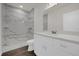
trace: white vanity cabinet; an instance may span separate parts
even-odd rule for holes
[[[50,55],[53,56],[70,56],[72,54],[70,54],[65,51],[64,52],[65,46],[59,44],[61,43],[56,40],[58,39],[53,39],[55,40],[51,42],[55,44],[53,45],[52,43],[51,48]],[[64,49],[63,50],[63,48],[64,48]]]
[[[34,53],[35,51],[36,55],[41,56],[45,56],[50,55],[52,48],[51,46],[53,45],[54,47],[54,43],[51,41],[55,41],[53,39],[45,36],[38,35],[34,35],[35,39],[34,40]]]
[[[79,44],[75,42],[70,41],[58,40],[56,38],[55,43],[57,48],[66,53],[73,56],[79,56]]]
[[[41,56],[73,56],[71,55],[75,56],[79,56],[79,44],[75,42],[69,41],[65,39],[55,38],[43,35],[39,35],[37,34],[36,33],[35,37],[34,41],[35,39],[34,44],[34,53],[35,51],[36,55]]]

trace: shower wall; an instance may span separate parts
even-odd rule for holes
[[[2,39],[3,37],[2,42],[2,46],[3,48],[2,49],[3,51],[7,49],[6,48],[10,47],[9,48],[12,46],[19,46],[17,45],[21,46],[22,44],[22,46],[27,44],[27,42],[26,44],[27,40],[33,39],[34,35],[33,37],[34,27],[34,16],[33,18],[34,14],[33,16],[34,12],[34,9],[33,9],[30,11],[26,11],[19,8],[14,7],[7,4],[3,4],[2,7]]]

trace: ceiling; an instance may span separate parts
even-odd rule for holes
[[[9,3],[7,4],[15,7],[22,8],[19,6],[23,6],[22,10],[23,9],[29,11],[33,8],[34,8],[44,5],[49,4],[47,3]]]

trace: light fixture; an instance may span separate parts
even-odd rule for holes
[[[22,4],[21,6],[20,4],[20,8],[23,8]]]
[[[49,3],[49,5],[48,3],[49,7],[51,7],[55,5],[57,5],[57,3]]]

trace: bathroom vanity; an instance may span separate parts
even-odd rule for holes
[[[46,33],[35,33],[34,38],[35,38],[34,41],[34,52],[37,54],[35,55],[42,56],[79,56],[79,36],[68,35],[62,34],[54,34],[48,33],[44,32]]]

